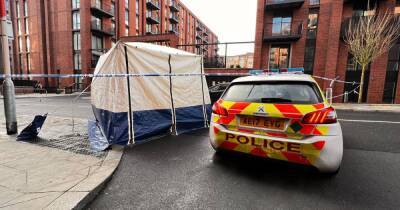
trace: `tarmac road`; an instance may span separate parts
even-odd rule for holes
[[[388,113],[373,113],[343,111],[339,113],[344,134],[345,147],[343,164],[340,173],[333,177],[323,176],[311,168],[239,155],[224,154],[216,155],[208,142],[207,129],[175,137],[168,137],[131,148],[126,150],[119,167],[112,180],[88,208],[93,209],[245,209],[399,209],[400,203],[400,115]]]

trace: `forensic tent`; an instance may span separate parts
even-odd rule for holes
[[[115,46],[100,58],[95,70],[91,88],[91,101],[94,114],[100,128],[110,145],[114,144],[141,143],[155,137],[171,133],[176,135],[196,129],[207,127],[211,109],[209,92],[203,70],[202,56],[197,55],[176,49],[147,43],[118,42]]]

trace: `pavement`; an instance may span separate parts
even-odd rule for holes
[[[38,139],[31,142],[22,142],[16,141],[16,136],[6,136],[5,131],[5,124],[4,113],[0,110],[0,209],[82,209],[93,199],[111,177],[118,165],[123,153],[122,148],[116,147],[106,152],[94,152],[90,150],[87,138],[87,118],[91,117],[90,103],[77,102],[81,107],[74,117],[67,117],[67,113],[71,111],[71,103],[67,103],[66,110],[58,111],[64,106],[59,106],[58,110],[51,111],[52,105],[56,106],[71,100],[72,96],[66,98],[60,97],[52,99],[48,98],[38,105],[31,102],[24,105],[27,99],[17,98],[19,132],[32,121],[34,114],[42,114],[50,112]],[[74,122],[74,130],[72,130],[72,122]]]
[[[400,131],[399,126],[400,116],[390,113],[368,112],[338,111],[344,135],[344,157],[341,170],[336,176],[328,177],[321,174],[312,168],[239,155],[225,154],[216,154],[211,147],[208,140],[208,130],[202,130],[178,136],[170,136],[141,145],[126,149],[119,167],[105,189],[99,195],[88,208],[93,209],[275,209],[398,209],[400,205],[400,139]]]
[[[338,104],[333,104],[333,107],[338,110],[360,111],[367,112],[385,112],[400,113],[400,104],[362,104],[342,103],[336,103]]]

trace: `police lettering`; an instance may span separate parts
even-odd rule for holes
[[[226,133],[225,140],[227,141],[231,140],[235,141],[240,144],[245,145],[249,144],[252,146],[267,149],[271,149],[277,151],[285,151],[295,153],[301,153],[301,145],[297,143],[290,143],[292,142],[286,143],[278,141],[273,141],[263,140],[263,142],[257,141],[258,139],[253,137],[249,137],[240,135],[237,136],[233,134],[230,134]]]

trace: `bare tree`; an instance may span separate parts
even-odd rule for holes
[[[358,103],[362,102],[364,83],[365,72],[369,64],[373,62],[377,58],[391,49],[400,36],[400,23],[399,18],[392,15],[389,10],[375,15],[365,16],[355,19],[351,19],[348,27],[346,30],[344,40],[348,47],[349,51],[352,55],[355,62],[361,66],[362,70],[359,93]]]

